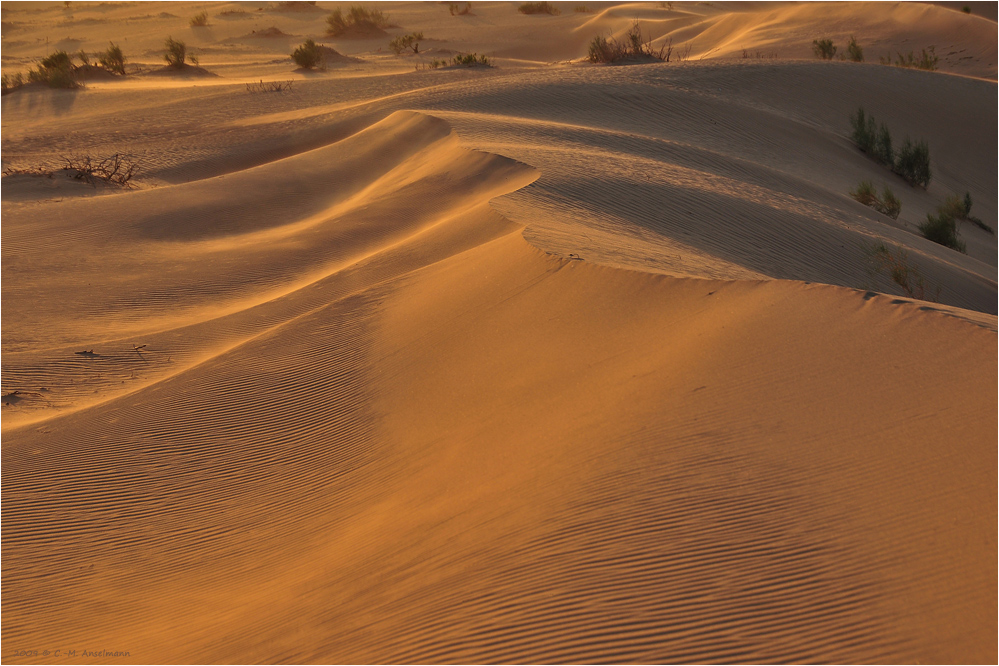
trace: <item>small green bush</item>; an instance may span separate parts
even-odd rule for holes
[[[518,7],[518,12],[529,15],[534,14],[546,14],[556,16],[561,14],[561,11],[551,3],[546,1],[542,1],[540,2],[528,2],[523,4]]]
[[[110,41],[108,49],[99,55],[99,63],[102,67],[110,72],[122,75],[125,75],[125,57],[120,47]]]
[[[820,40],[813,40],[813,51],[818,58],[829,60],[835,56],[837,48],[830,39],[824,39]]]
[[[65,51],[58,51],[43,59],[37,69],[29,69],[26,82],[22,74],[18,73],[13,77],[8,77],[4,92],[9,92],[27,83],[42,83],[50,87],[71,89],[80,87],[74,71],[71,58]]]
[[[294,62],[300,67],[306,69],[312,69],[321,66],[323,59],[323,55],[321,49],[312,39],[309,39],[295,49],[291,56]]]
[[[855,37],[851,35],[847,48],[848,59],[854,62],[864,62],[863,49],[857,42]]]
[[[931,174],[928,145],[925,141],[913,142],[907,137],[898,151],[893,170],[911,185],[926,188],[931,178]]]
[[[419,53],[420,42],[424,39],[422,31],[402,36],[397,37],[390,42],[389,46],[397,55],[401,54],[404,50],[410,49],[415,53]]]
[[[172,37],[168,37],[165,43],[165,47],[166,51],[164,57],[169,67],[183,68],[186,60],[186,45],[184,42],[173,40]]]
[[[366,31],[380,30],[388,26],[388,16],[376,9],[370,10],[360,6],[352,6],[345,15],[340,8],[335,9],[327,18],[327,34],[334,36],[339,36],[351,30]]]
[[[935,215],[927,214],[927,221],[919,225],[920,232],[928,239],[937,243],[962,252],[966,252],[966,245],[958,239],[956,219],[941,213]]]
[[[208,15],[207,11],[202,11],[190,19],[190,27],[205,27],[209,25],[208,20]]]

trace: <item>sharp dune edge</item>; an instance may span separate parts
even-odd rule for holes
[[[42,649],[127,651],[120,663],[441,662],[996,662],[997,368],[996,237],[964,224],[967,256],[922,239],[914,227],[948,193],[971,191],[977,216],[996,226],[996,22],[921,3],[687,5],[668,10],[648,4],[596,4],[592,13],[526,18],[506,3],[474,3],[476,17],[452,18],[441,5],[386,4],[395,23],[500,58],[495,71],[409,72],[372,42],[335,45],[372,62],[299,81],[288,95],[250,95],[240,81],[283,74],[264,46],[241,47],[238,37],[272,25],[295,37],[316,31],[326,13],[225,20],[188,37],[206,49],[201,65],[223,75],[186,84],[160,80],[93,84],[84,92],[24,90],[3,97],[3,166],[47,163],[74,150],[140,152],[144,169],[136,189],[114,193],[57,177],[3,177],[3,391],[2,456],[3,652],[10,663],[64,663]],[[196,14],[194,2],[76,9],[4,3],[4,51],[21,57],[49,23],[100,44],[127,22],[137,54],[160,43],[157,13]],[[847,116],[860,105],[932,147],[935,177],[927,191],[910,189],[852,147]],[[817,24],[836,36],[862,30],[869,45],[954,44],[979,58],[944,60],[941,73],[804,60]],[[543,62],[580,57],[593,33],[622,34],[637,17],[656,39],[695,40],[697,62],[626,67],[543,66]],[[914,301],[871,270],[865,248],[879,238],[905,249],[939,293],[939,302]],[[904,202],[902,218],[892,221],[845,195],[861,179],[889,182]],[[750,62],[730,58],[745,48],[782,48],[786,60]]]

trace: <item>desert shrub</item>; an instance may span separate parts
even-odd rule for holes
[[[208,15],[207,11],[202,11],[190,19],[190,27],[205,27],[209,25],[208,20]]]
[[[935,47],[930,46],[929,50],[923,49],[918,57],[911,51],[904,55],[900,52],[896,52],[896,58],[894,63],[890,54],[883,56],[879,59],[881,64],[905,68],[912,68],[933,71],[937,69],[939,58],[935,53]]]
[[[8,74],[3,74],[0,78],[0,94],[4,95],[23,86],[24,83],[22,74],[19,71],[16,75],[12,76]],[[14,78],[19,76],[19,80]]]
[[[873,147],[871,153],[875,160],[890,167],[895,164],[895,154],[893,149],[891,136],[888,128],[885,123],[881,123],[880,127],[875,136]]]
[[[186,45],[184,42],[173,40],[172,37],[168,37],[165,43],[165,47],[166,51],[164,57],[168,65],[178,69],[184,67],[186,59]]]
[[[941,205],[938,209],[939,212],[959,220],[967,221],[990,233],[994,233],[993,229],[987,225],[980,219],[971,215],[971,210],[973,202],[969,191],[962,197],[956,194],[948,197]]]
[[[40,61],[41,67],[51,70],[56,69],[68,70],[72,68],[71,57],[64,51],[58,51]]]
[[[99,157],[95,158],[90,155],[63,157],[65,163],[63,170],[72,172],[72,177],[79,180],[83,180],[95,186],[98,181],[105,183],[126,187],[131,187],[130,183],[136,172],[138,165],[129,155],[117,153],[107,157]]]
[[[611,63],[629,59],[652,58],[667,62],[673,58],[674,48],[670,38],[657,49],[652,46],[651,40],[646,40],[637,21],[626,34],[624,42],[597,36],[591,42],[588,49],[588,59],[594,63]],[[677,56],[677,61],[684,60],[689,54],[690,44],[682,55]]]
[[[77,53],[77,57],[80,61],[82,66],[86,67],[90,66],[90,56],[82,49]]]
[[[861,181],[855,190],[850,192],[851,197],[857,201],[882,213],[896,220],[901,212],[901,203],[889,187],[885,186],[882,195],[878,197],[877,188],[869,181]]]
[[[592,13],[591,9],[585,5],[577,5],[574,9],[574,13]]]
[[[867,206],[873,207],[873,203],[877,201],[877,188],[869,181],[862,181],[858,186],[856,190],[851,191],[850,195],[857,201]]]
[[[831,60],[835,55],[837,48],[830,39],[823,39],[821,40],[813,40],[813,51],[818,58]]]
[[[967,13],[965,14],[970,14],[971,12],[970,6],[965,5],[965,6],[962,7],[962,12]]]
[[[937,243],[962,252],[966,252],[966,245],[958,239],[956,219],[938,211],[937,215],[928,213],[926,222],[919,225],[920,232],[928,239]]]
[[[376,9],[370,10],[360,6],[352,6],[345,15],[340,8],[335,9],[327,18],[327,33],[332,36],[339,36],[350,30],[379,30],[389,25],[387,15]]]
[[[290,56],[299,67],[306,69],[312,69],[322,65],[323,61],[323,55],[320,47],[312,39],[308,39],[296,49]]]
[[[8,77],[5,92],[9,92],[27,83],[41,83],[53,88],[75,88],[80,87],[74,72],[71,57],[64,51],[58,51],[43,59],[36,69],[29,69],[26,82],[23,75],[19,73],[12,78]]]
[[[892,190],[887,186],[885,186],[882,194],[880,211],[893,219],[898,219],[901,211],[901,202],[894,194]]]
[[[458,3],[449,3],[449,11],[452,16],[459,15],[471,15],[471,2],[466,2],[462,8]]]
[[[851,35],[847,48],[847,56],[849,60],[856,62],[864,62],[863,49],[857,42],[855,37]]]
[[[886,165],[910,184],[926,188],[931,178],[928,146],[925,141],[914,142],[907,137],[901,148],[896,152],[893,147],[890,132],[887,126],[883,123],[879,127],[874,118],[867,115],[861,106],[856,113],[851,116],[851,123],[853,130],[852,139],[861,150],[880,163]]]
[[[464,66],[468,67],[477,66],[492,66],[486,56],[475,53],[471,53],[469,54],[460,54],[453,56],[449,65],[456,66]]]
[[[907,137],[898,151],[894,166],[894,171],[911,185],[919,186],[925,189],[930,181],[931,175],[928,146],[925,141],[913,142]]]
[[[932,290],[916,265],[909,260],[907,252],[901,247],[890,247],[883,240],[878,240],[869,248],[868,253],[871,260],[871,275],[885,275],[893,282],[900,287],[907,297],[923,300],[935,301],[939,298],[940,288]]]
[[[389,46],[397,55],[401,54],[404,50],[410,49],[415,53],[419,53],[419,45],[423,38],[423,32],[419,32],[397,37],[390,42]]]
[[[539,2],[529,2],[522,4],[518,7],[518,12],[525,14],[546,14],[555,16],[560,15],[561,11],[551,3],[546,1]]]
[[[120,47],[110,41],[108,48],[102,53],[98,55],[99,65],[110,72],[122,75],[125,75],[125,57]]]
[[[852,139],[863,152],[874,155],[875,147],[877,140],[877,125],[875,119],[867,116],[863,107],[859,107],[856,114],[852,115],[850,119],[853,130]]]

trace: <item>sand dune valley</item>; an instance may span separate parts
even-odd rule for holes
[[[993,663],[997,662],[997,3],[588,2],[344,3],[320,2],[2,2],[2,658],[5,663]]]

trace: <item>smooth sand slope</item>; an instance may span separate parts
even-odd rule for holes
[[[320,32],[325,12],[278,13],[229,2],[213,8],[211,33],[185,28],[193,3],[63,7],[4,4],[4,54],[27,58],[35,35],[71,22],[73,35],[97,43],[127,25],[137,54],[155,50],[164,30],[189,31],[218,77],[186,81],[136,77],[76,91],[22,90],[3,97],[3,166],[57,165],[60,153],[128,151],[143,166],[133,190],[95,188],[63,177],[5,176],[2,182],[3,425],[3,650],[38,650],[10,661],[61,663],[43,650],[121,650],[120,662],[994,662],[996,658],[996,237],[965,223],[966,256],[921,238],[915,227],[948,193],[970,191],[978,217],[997,226],[995,22],[925,5],[622,5],[553,17],[523,17],[508,3],[475,3],[472,17],[451,17],[441,5],[385,5],[399,29],[438,30],[435,49],[476,50],[500,57],[496,70],[412,71],[417,57],[397,58],[376,41],[335,45],[364,61],[314,75],[292,74],[286,46],[243,35],[274,24],[297,40]],[[949,39],[985,60],[937,72],[788,60],[820,22],[886,44]],[[704,61],[606,68],[539,63],[582,56],[593,30],[625,30],[636,17],[660,38],[696,32]],[[862,104],[898,132],[929,141],[935,176],[927,191],[912,189],[858,152],[849,141],[849,113]],[[880,239],[908,253],[939,302],[913,300],[872,267],[870,249]],[[896,222],[847,196],[861,178],[892,185],[904,204]],[[785,59],[743,61],[723,54],[768,43],[782,33]],[[298,78],[292,92],[252,94],[243,80]]]

